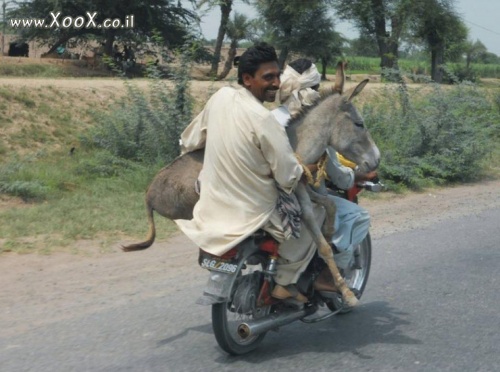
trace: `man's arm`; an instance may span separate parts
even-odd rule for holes
[[[270,115],[259,127],[257,135],[262,152],[269,164],[274,178],[279,185],[285,192],[290,193],[294,190],[303,173],[302,167],[299,163],[291,147],[289,140],[283,127]]]
[[[338,162],[336,152],[331,148],[327,149],[328,158],[326,168],[327,175],[331,182],[339,188],[342,189],[347,189],[351,188],[354,184],[355,180],[355,176],[354,172],[351,168],[343,166]]]
[[[185,129],[181,135],[181,141],[180,139],[181,149],[181,155],[184,155],[186,153],[194,151],[205,147],[206,142],[207,126],[206,113],[205,108]]]

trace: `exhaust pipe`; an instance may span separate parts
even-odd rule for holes
[[[241,323],[238,327],[237,332],[242,339],[246,339],[252,336],[255,336],[279,327],[293,322],[313,313],[315,309],[311,308],[306,309],[296,310],[291,310],[277,314],[271,314],[263,318],[252,320]]]

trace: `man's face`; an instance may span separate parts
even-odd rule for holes
[[[274,102],[278,90],[280,85],[280,70],[277,62],[265,62],[260,65],[254,76],[247,73],[242,73],[243,84],[256,98],[262,102]]]

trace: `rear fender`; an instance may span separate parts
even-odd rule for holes
[[[202,296],[196,301],[197,304],[204,305],[211,305],[226,302],[230,297],[231,293],[233,293],[233,287],[246,260],[252,255],[259,251],[259,247],[254,238],[249,238],[238,246],[237,263],[237,267],[234,273],[224,272],[214,270],[207,268],[210,272],[209,277]]]

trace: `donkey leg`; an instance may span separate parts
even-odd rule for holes
[[[322,232],[327,242],[331,242],[333,235],[335,231],[334,226],[336,211],[336,206],[333,200],[329,198],[325,195],[320,194],[316,192],[309,187],[306,187],[311,200],[316,203],[320,204],[325,207],[326,213],[326,218],[324,223],[322,227]]]
[[[296,190],[296,194],[301,205],[302,209],[302,217],[305,224],[310,231],[313,238],[318,247],[318,253],[326,263],[333,277],[335,286],[336,286],[342,295],[343,301],[350,307],[356,306],[359,301],[354,294],[345,283],[334,260],[333,253],[330,245],[326,240],[321,232],[321,230],[316,221],[309,196],[304,185],[300,184],[299,185]]]

